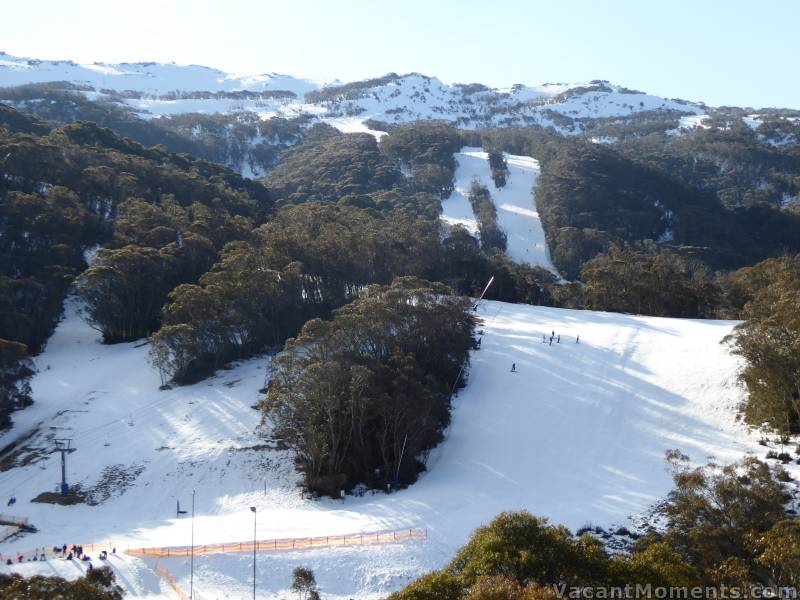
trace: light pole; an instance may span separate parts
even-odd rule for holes
[[[192,509],[191,532],[191,547],[190,570],[190,594],[189,596],[190,600],[193,599],[193,575],[194,553],[194,526],[195,504],[195,491],[193,488],[192,493]]]
[[[255,506],[251,506],[250,509],[253,513],[254,517],[254,526],[253,549],[253,600],[257,599],[256,598],[256,547],[257,543],[256,530],[257,515]]]

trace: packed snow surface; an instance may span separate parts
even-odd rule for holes
[[[442,219],[452,225],[462,225],[478,237],[478,226],[468,196],[472,182],[476,180],[488,188],[497,211],[499,225],[507,235],[507,254],[516,261],[543,267],[557,274],[549,258],[544,232],[536,207],[533,193],[540,171],[538,162],[530,157],[504,154],[508,169],[505,186],[497,188],[492,177],[487,154],[479,148],[467,147],[455,155],[457,166],[455,177],[455,188],[450,197],[443,202]]]
[[[424,572],[445,564],[475,528],[504,510],[525,509],[575,529],[589,521],[601,525],[623,524],[661,498],[671,487],[663,452],[677,447],[699,463],[712,459],[724,464],[763,447],[735,418],[744,391],[736,384],[737,361],[719,341],[732,330],[733,322],[653,318],[487,302],[480,305],[482,348],[472,353],[467,386],[454,399],[452,423],[442,444],[431,454],[427,471],[411,488],[389,495],[378,493],[338,501],[305,499],[299,492],[292,457],[255,433],[260,416],[254,408],[270,362],[265,356],[248,360],[195,385],[159,391],[160,379],[147,362],[147,344],[140,342],[105,346],[80,316],[78,302],[69,301],[65,317],[37,362],[39,370],[33,381],[35,405],[14,415],[16,425],[0,437],[0,447],[20,439],[17,467],[0,473],[0,490],[18,501],[4,511],[29,518],[39,531],[0,545],[3,555],[36,547],[109,541],[118,548],[190,544],[190,518],[176,518],[176,502],[189,509],[192,488],[196,490],[195,543],[252,540],[253,516],[248,507],[257,507],[257,536],[261,539],[352,533],[417,527],[428,528],[428,540],[395,545],[259,554],[257,561],[259,598],[290,598],[291,568],[302,565],[313,567],[325,598],[379,598]],[[243,598],[250,588],[251,558],[247,554],[195,557],[196,598]],[[60,477],[59,457],[49,453],[55,437],[71,437],[77,450],[67,457],[67,481],[95,494],[98,505],[57,506],[30,502],[40,492],[55,490]],[[155,562],[121,555],[110,561],[131,597],[174,597],[152,570]],[[59,559],[10,567],[17,571],[77,576],[85,566]],[[162,559],[185,589],[189,587],[188,559]]]

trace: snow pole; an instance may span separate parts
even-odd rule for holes
[[[404,455],[408,435],[406,433],[404,440],[402,447],[402,448],[396,471],[396,474],[395,481],[399,481],[399,473],[401,465]]]
[[[477,301],[476,305],[482,300],[485,294],[488,290],[494,280],[494,276],[491,276],[490,278]]]
[[[254,516],[254,524],[253,547],[253,600],[256,600],[256,559],[257,537],[257,530],[256,526],[257,518],[256,507],[251,505],[250,509]]]
[[[472,309],[477,310],[478,305],[493,282],[495,277],[492,275],[488,281],[477,301]],[[462,363],[458,373],[451,388],[450,396],[452,397],[454,393],[463,372],[466,361]]]
[[[194,556],[194,528],[195,506],[195,488],[192,491],[191,533],[191,542],[190,577],[190,592],[189,599],[191,600],[194,598],[193,591],[193,578]]]

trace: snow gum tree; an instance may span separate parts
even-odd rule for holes
[[[746,301],[741,313],[745,320],[725,339],[732,344],[734,352],[744,358],[745,364],[740,376],[748,391],[748,398],[744,407],[744,418],[754,426],[762,426],[786,434],[800,432],[800,254],[792,258],[787,257],[765,261],[734,278],[733,288],[739,297]]]
[[[335,311],[332,321],[317,319],[306,322],[297,338],[288,340],[284,352],[272,363],[273,373],[263,407],[264,417],[273,421],[275,437],[294,450],[308,490],[333,496],[360,483],[375,487],[412,482],[424,463],[428,451],[436,445],[449,421],[450,393],[468,359],[475,322],[467,299],[454,295],[448,287],[413,278],[398,278],[389,286],[369,286],[357,300]]]

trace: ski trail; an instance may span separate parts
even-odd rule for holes
[[[479,148],[467,147],[455,154],[457,165],[454,192],[442,203],[442,219],[450,225],[460,224],[477,237],[478,225],[467,197],[472,181],[476,179],[489,189],[497,211],[499,225],[507,236],[507,254],[515,261],[542,267],[557,275],[557,271],[551,262],[543,228],[536,208],[533,191],[537,183],[540,170],[538,161],[530,157],[504,154],[509,171],[504,188],[497,188],[491,176],[487,153]]]

